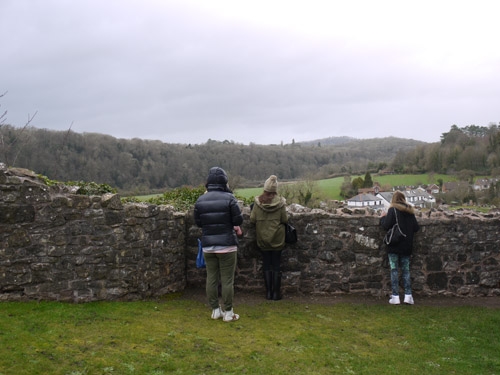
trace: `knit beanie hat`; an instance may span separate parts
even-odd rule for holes
[[[228,182],[228,178],[226,173],[222,168],[218,167],[212,167],[209,172],[206,185],[221,185],[225,186]]]
[[[272,175],[265,181],[264,186],[264,191],[277,193],[278,189],[278,185],[277,178],[275,175]]]

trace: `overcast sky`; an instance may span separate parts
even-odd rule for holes
[[[500,1],[425,1],[237,0],[0,0],[0,95],[0,113],[8,111],[3,123],[21,127],[36,113],[31,125],[37,128],[103,133],[119,138],[155,139],[170,143],[205,143],[208,139],[263,144],[299,142],[337,136],[368,138],[392,136],[435,142],[454,124],[460,127],[471,125],[487,126],[500,121]]]

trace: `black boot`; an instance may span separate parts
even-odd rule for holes
[[[271,300],[272,298],[272,294],[273,278],[272,274],[273,275],[272,271],[264,271],[264,277],[266,292],[266,298],[267,300]]]
[[[282,297],[280,292],[281,282],[281,272],[273,272],[275,271],[272,272],[273,276],[273,284],[272,299],[275,300],[280,300]]]

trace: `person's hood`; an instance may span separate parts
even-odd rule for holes
[[[228,182],[228,178],[226,173],[222,168],[218,167],[212,167],[209,172],[207,179],[207,184],[214,185],[226,185]]]
[[[402,212],[410,214],[415,214],[415,211],[413,206],[408,204],[396,203],[391,204],[391,206]]]
[[[222,190],[227,191],[229,190],[227,186],[228,181],[228,177],[226,173],[222,168],[218,167],[212,167],[209,172],[209,174],[207,178],[206,185],[207,190]]]
[[[273,212],[280,209],[284,206],[286,205],[286,201],[283,197],[276,195],[272,200],[270,203],[261,203],[258,198],[259,197],[255,197],[254,201],[256,205],[263,209],[264,211],[269,212]]]

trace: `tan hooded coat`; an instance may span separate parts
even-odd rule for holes
[[[262,251],[277,250],[282,250],[285,245],[285,228],[284,224],[288,222],[288,218],[286,210],[286,200],[282,197],[276,195],[269,204],[262,204],[257,196],[255,199],[254,204],[250,217],[251,223],[255,224],[256,228],[257,245]]]

